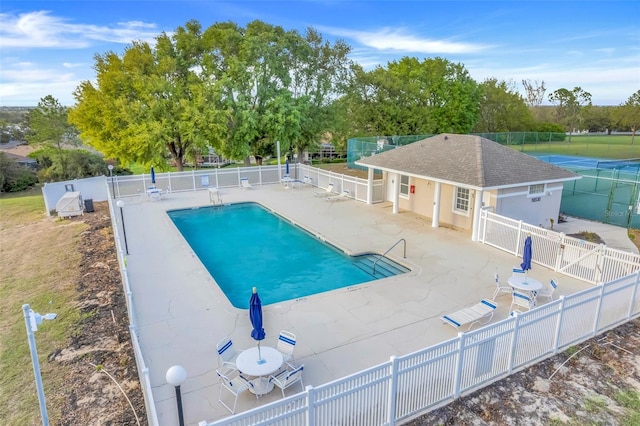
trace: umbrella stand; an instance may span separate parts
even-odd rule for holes
[[[257,364],[261,365],[262,364],[266,363],[266,360],[264,359],[262,359],[260,349],[260,342],[259,340],[257,344],[258,348],[258,359]]]

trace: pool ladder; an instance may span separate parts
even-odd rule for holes
[[[376,270],[376,266],[379,261],[396,246],[401,242],[405,243],[404,244],[404,249],[403,258],[406,258],[406,239],[402,238],[392,245],[389,249],[384,252],[384,254],[380,255],[373,265],[373,275],[375,275]]]

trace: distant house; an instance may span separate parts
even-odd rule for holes
[[[372,185],[373,170],[382,170],[385,184],[385,200],[393,201],[393,213],[398,213],[400,208],[431,218],[433,227],[439,227],[441,223],[459,229],[472,230],[472,240],[478,240],[478,226],[481,208],[487,208],[501,215],[524,221],[537,226],[550,226],[550,219],[558,220],[563,182],[580,179],[576,174],[481,137],[469,135],[441,134],[356,161],[355,164],[369,168],[369,185]]]
[[[37,160],[27,157],[11,153],[5,151],[5,155],[9,158],[13,160],[17,163],[24,166],[28,167],[32,169],[37,169],[38,167]]]

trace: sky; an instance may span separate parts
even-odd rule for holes
[[[51,95],[67,106],[74,105],[73,91],[83,81],[95,81],[95,56],[111,51],[121,54],[132,41],[142,40],[153,43],[155,36],[163,32],[170,33],[192,19],[198,20],[204,29],[217,22],[232,21],[243,26],[255,19],[301,32],[312,26],[331,42],[342,38],[352,49],[350,57],[368,70],[406,56],[423,59],[439,57],[463,64],[477,83],[491,77],[509,82],[523,94],[522,80],[544,81],[548,94],[558,89],[580,87],[591,94],[594,105],[620,105],[640,88],[640,1],[466,1],[399,1],[299,0],[295,1],[145,0],[77,0],[23,1],[1,0],[0,5],[0,106],[35,106],[41,98]]]

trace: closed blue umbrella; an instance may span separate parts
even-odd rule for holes
[[[527,237],[524,244],[523,251],[523,261],[521,265],[522,270],[527,271],[531,269],[532,249],[532,241],[531,236],[527,236]]]
[[[286,159],[286,163],[285,161],[286,167],[286,175],[289,175],[289,159]]]
[[[151,167],[151,171],[150,169],[151,176],[151,180],[152,184],[154,184],[156,183],[154,167],[152,165]]]
[[[263,326],[262,308],[260,299],[258,295],[256,287],[253,287],[252,295],[250,300],[249,313],[250,319],[252,326],[251,337],[258,342],[258,352],[259,356],[258,363],[264,363],[265,361],[261,359],[260,348],[260,341],[265,338],[265,332]]]

